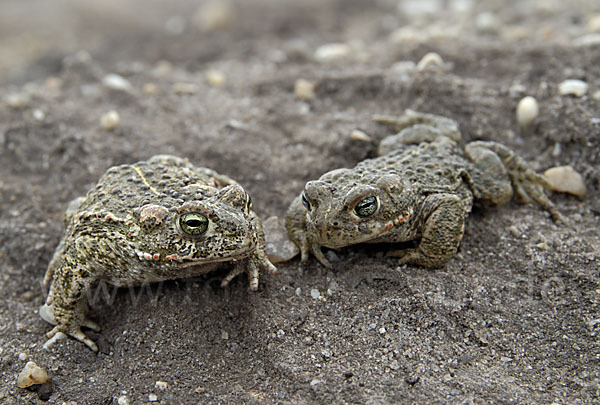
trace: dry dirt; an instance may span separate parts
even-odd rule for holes
[[[302,404],[307,403],[598,403],[600,386],[600,218],[600,45],[576,46],[576,39],[598,28],[598,1],[404,1],[311,1],[275,0],[234,1],[230,19],[202,21],[201,1],[33,1],[4,0],[0,6],[0,359],[1,404],[42,403],[47,394],[16,388],[16,376],[30,359],[47,369],[53,381],[47,404],[142,404],[154,399],[163,404],[204,403]],[[137,161],[161,153],[176,154],[235,178],[251,193],[259,216],[281,216],[306,182],[333,168],[348,167],[375,153],[376,143],[390,131],[369,121],[373,113],[399,113],[406,108],[441,114],[459,120],[465,141],[483,139],[504,142],[528,160],[536,170],[568,164],[584,175],[589,194],[583,199],[555,193],[550,196],[572,224],[559,227],[538,207],[514,203],[498,208],[474,208],[459,253],[444,269],[434,271],[412,266],[398,268],[382,247],[351,247],[338,250],[334,269],[328,272],[313,259],[304,267],[295,259],[278,265],[281,276],[263,275],[259,292],[250,294],[246,279],[239,277],[225,290],[218,286],[224,272],[132,290],[120,289],[112,299],[97,299],[90,314],[104,329],[90,335],[102,349],[98,355],[73,340],[61,340],[48,351],[41,348],[50,327],[36,315],[46,293],[39,283],[63,229],[62,216],[69,200],[85,193],[109,166]],[[537,97],[541,115],[530,130],[520,131],[514,118],[517,101],[526,94]],[[319,46],[333,42],[351,43],[350,55],[324,63],[312,57]],[[587,81],[590,88],[584,97],[558,95],[558,84],[567,78]],[[397,62],[418,61],[430,51],[438,52],[447,64],[419,71]],[[294,96],[294,82],[300,77],[315,82],[315,99],[303,102]],[[129,91],[112,90],[101,84],[103,76],[116,72],[132,83]],[[110,109],[119,112],[122,123],[111,132],[100,127],[99,118]],[[211,86],[205,76],[209,69],[219,70],[227,77],[225,86]],[[373,143],[351,140],[350,132],[358,127],[373,137]],[[193,94],[178,94],[173,87],[178,82],[194,84]],[[157,380],[168,383],[164,391],[155,385]]]

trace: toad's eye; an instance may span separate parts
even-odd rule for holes
[[[309,211],[311,210],[311,206],[310,203],[307,198],[304,192],[302,192],[301,197],[302,203],[307,210]]]
[[[378,200],[375,196],[371,196],[366,198],[362,200],[355,206],[354,211],[357,216],[364,218],[368,217],[374,214],[377,210],[379,205]]]
[[[180,230],[185,234],[191,236],[197,236],[201,235],[207,231],[209,222],[207,217],[202,214],[195,212],[191,212],[182,214],[179,218],[178,223]]]

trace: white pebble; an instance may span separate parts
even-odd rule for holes
[[[126,79],[119,75],[115,74],[108,74],[102,79],[102,84],[106,87],[113,90],[124,91],[131,91],[132,87],[131,83]]]
[[[388,37],[388,41],[393,44],[399,44],[414,43],[420,41],[424,39],[423,33],[409,26],[404,26],[393,31]]]
[[[496,33],[499,29],[501,25],[500,21],[496,15],[490,12],[482,12],[476,16],[475,22],[475,26],[478,31],[482,33]]]
[[[315,288],[313,288],[312,290],[311,288],[310,294],[313,299],[318,299],[321,295],[319,290]]]
[[[413,18],[417,18],[435,14],[441,11],[443,7],[442,0],[406,0],[398,2],[398,10],[403,14],[409,17]]]
[[[514,98],[522,96],[527,90],[525,86],[519,83],[515,83],[510,86],[509,91],[509,95]]]
[[[306,100],[311,100],[315,98],[315,84],[312,82],[305,79],[296,79],[294,86],[294,94],[298,99],[308,101]]]
[[[226,83],[226,78],[225,74],[220,71],[212,69],[206,72],[205,75],[208,84],[214,87],[221,87],[225,85]]]
[[[100,123],[102,128],[106,130],[111,130],[115,128],[119,125],[120,121],[120,117],[118,113],[116,111],[112,110],[103,115],[100,119]]]
[[[566,80],[559,84],[559,95],[573,95],[579,97],[585,95],[588,89],[588,84],[580,80],[570,79]]]
[[[36,364],[35,362],[29,361],[26,365],[24,369],[20,372],[17,378],[17,383],[18,387],[23,388],[28,387],[32,385],[42,384],[46,383],[49,379],[47,372]]]
[[[44,120],[46,115],[44,111],[40,109],[35,109],[32,114],[34,119],[37,121],[41,121],[40,122]]]
[[[11,107],[17,109],[25,107],[29,104],[30,100],[30,96],[25,93],[14,93],[7,95],[5,98],[6,103]]]
[[[385,334],[386,332],[386,331],[385,327],[382,327],[377,331],[381,334]]]
[[[359,129],[356,129],[352,131],[350,135],[351,139],[355,141],[366,142],[368,143],[373,141],[371,137],[367,134]]]
[[[324,62],[340,59],[348,56],[351,52],[351,48],[348,44],[340,43],[331,43],[329,44],[325,44],[319,47],[315,52],[315,59],[319,61]]]
[[[586,25],[587,26],[587,30],[590,32],[600,33],[600,14],[594,14],[589,17],[589,18]]]
[[[155,383],[155,387],[160,390],[163,391],[167,389],[168,387],[168,383],[164,381],[156,381]]]
[[[26,353],[19,353],[18,357],[20,361],[24,361],[27,360],[28,357]]]
[[[417,70],[422,71],[431,67],[436,67],[444,65],[444,61],[440,55],[434,52],[430,52],[425,55],[417,64]]]
[[[201,31],[208,32],[225,30],[229,28],[233,25],[235,18],[235,11],[230,1],[224,0],[209,0],[201,5],[195,13],[192,20]]]
[[[130,403],[128,397],[125,395],[123,395],[119,397],[117,401],[118,405],[129,405]]]
[[[586,34],[577,38],[576,37],[573,41],[573,45],[577,47],[590,47],[600,45],[600,33],[589,33],[591,34]]]
[[[184,94],[189,95],[196,94],[198,91],[198,87],[196,84],[192,83],[180,82],[178,82],[173,84],[173,91],[177,94]]]
[[[595,100],[599,100],[600,102],[600,90],[598,90],[594,92],[592,96]]]
[[[516,112],[517,122],[521,128],[526,128],[530,126],[536,119],[539,113],[539,109],[537,101],[534,97],[526,96],[519,101]]]
[[[552,190],[571,194],[582,198],[586,193],[586,187],[582,176],[570,166],[560,166],[551,168],[545,171],[544,175],[550,184]]]
[[[153,394],[149,394],[148,397],[149,402],[157,402],[158,400],[158,399],[157,395],[152,393]]]

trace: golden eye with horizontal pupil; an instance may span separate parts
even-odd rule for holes
[[[302,192],[301,197],[302,203],[307,210],[310,211],[311,209],[310,203],[307,198],[304,192]]]
[[[355,206],[354,211],[357,216],[364,218],[368,217],[372,215],[377,211],[378,205],[378,201],[375,196],[371,196],[366,198],[362,200]]]
[[[193,212],[182,214],[179,218],[178,223],[179,227],[183,233],[192,236],[197,236],[201,235],[207,231],[209,222],[206,216],[202,214]]]

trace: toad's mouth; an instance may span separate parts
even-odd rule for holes
[[[326,237],[326,230],[319,234],[319,245],[329,248],[339,248],[347,246],[350,244],[354,244],[365,243],[382,238],[386,234],[395,227],[404,224],[408,223],[414,211],[411,208],[409,211],[396,217],[394,219],[387,222],[382,226],[373,227],[369,232],[356,232],[360,235],[350,241],[344,240],[342,238],[338,239],[338,243]]]

